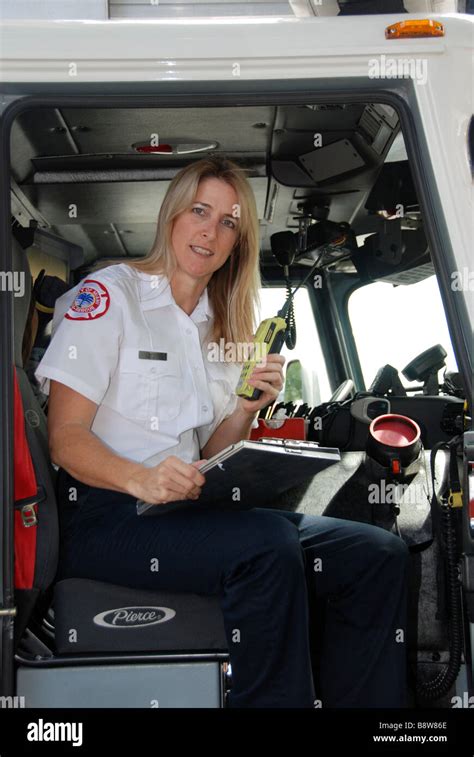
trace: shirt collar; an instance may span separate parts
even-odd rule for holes
[[[137,270],[137,275],[139,279],[140,289],[140,298],[142,310],[151,310],[172,304],[176,304],[174,299],[169,281],[164,274],[151,274]],[[195,308],[190,317],[195,323],[200,322],[212,317],[213,311],[208,295],[206,286]]]

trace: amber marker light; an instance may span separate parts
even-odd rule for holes
[[[429,19],[400,21],[385,28],[385,38],[390,39],[416,38],[425,37],[443,37],[445,34],[444,27],[440,22]]]

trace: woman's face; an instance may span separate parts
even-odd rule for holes
[[[210,177],[200,181],[196,195],[191,207],[184,211],[175,219],[172,230],[171,241],[177,264],[178,271],[195,280],[207,282],[215,271],[219,269],[227,260],[238,238],[238,226],[240,219],[237,193],[228,183],[221,179]]]

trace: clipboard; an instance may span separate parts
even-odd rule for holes
[[[245,510],[257,507],[272,507],[275,499],[278,495],[314,476],[327,467],[340,461],[340,449],[320,447],[318,443],[301,440],[267,438],[261,441],[243,440],[229,446],[210,459],[199,469],[206,477],[199,500],[182,500],[162,505],[154,505],[141,501],[137,501],[137,514],[157,516],[183,508],[200,508],[226,510]]]

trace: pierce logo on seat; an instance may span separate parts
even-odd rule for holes
[[[173,609],[165,607],[155,607],[151,606],[139,607],[124,607],[105,611],[94,616],[93,621],[96,625],[109,628],[134,628],[153,625],[166,622],[172,619],[177,614]]]
[[[100,317],[106,313],[110,304],[110,296],[106,287],[98,281],[90,279],[86,279],[76,295],[73,303],[65,315],[65,318],[71,320],[90,320]]]

